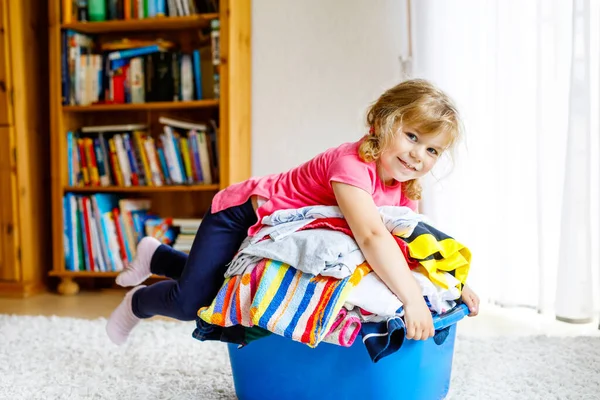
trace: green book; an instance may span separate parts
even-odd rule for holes
[[[88,0],[88,17],[91,21],[95,22],[106,21],[106,0]]]

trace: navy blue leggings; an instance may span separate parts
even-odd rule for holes
[[[173,278],[174,280],[158,282],[135,292],[132,298],[132,311],[138,318],[145,318],[160,315],[187,321],[196,319],[198,309],[211,303],[223,283],[226,266],[232,259],[247,235],[248,229],[258,221],[250,199],[242,205],[229,208],[213,214],[210,209],[206,214],[195,237],[189,256],[164,245],[160,246],[155,252],[151,261],[151,272]]]

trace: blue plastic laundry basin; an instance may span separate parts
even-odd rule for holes
[[[240,349],[234,343],[228,346],[236,393],[240,400],[283,400],[346,399],[379,400],[392,399],[431,400],[444,399],[449,389],[456,332],[455,323],[468,314],[468,309],[463,305],[442,316],[434,318],[435,329],[441,329],[450,326],[449,334],[444,342],[438,346],[432,338],[426,341],[406,340],[399,351],[373,363],[360,337],[349,349],[324,342],[313,348],[277,335],[272,335],[254,342]]]

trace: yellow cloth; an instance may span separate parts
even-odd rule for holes
[[[457,241],[427,224],[420,222],[409,237],[401,239],[407,243],[408,252],[410,257],[418,261],[420,265],[416,270],[422,273],[429,278],[432,282],[437,284],[444,288],[448,288],[448,284],[444,275],[445,271],[449,273],[457,279],[464,285],[466,281],[470,267],[471,257],[471,253],[468,248]]]

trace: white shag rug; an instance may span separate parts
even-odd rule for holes
[[[105,334],[105,319],[89,320],[53,317],[33,317],[0,315],[0,399],[204,399],[236,399],[225,344],[210,342],[201,343],[191,337],[194,324],[162,321],[144,321],[136,328],[127,344],[122,347],[112,346]],[[600,399],[600,337],[522,337],[472,338],[459,335],[454,362],[450,399],[527,399]]]

